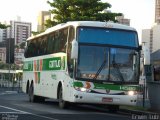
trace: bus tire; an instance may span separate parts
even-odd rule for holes
[[[63,100],[63,91],[61,86],[60,85],[58,92],[58,97],[59,107],[62,109],[64,109],[68,107],[68,106],[67,102]]]
[[[29,81],[28,79],[26,89],[26,93],[29,94]]]
[[[34,85],[32,83],[29,88],[29,101],[32,102],[37,102],[38,100],[38,96],[34,95]]]
[[[38,97],[38,102],[42,102],[41,103],[45,102],[45,97],[40,96],[36,96]]]
[[[108,107],[107,107],[109,110],[109,112],[113,112],[111,113],[116,112],[119,110],[119,105],[108,105]]]

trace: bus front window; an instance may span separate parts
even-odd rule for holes
[[[78,66],[77,73],[78,76],[76,76],[82,78],[93,79],[96,75],[97,71],[102,66],[102,67],[100,74],[97,77],[97,79],[105,80],[106,79],[108,75],[107,76],[108,72],[108,63],[107,65],[108,57],[108,53],[109,49],[107,48],[95,46],[80,46]],[[105,59],[106,61],[106,62],[103,66],[102,65],[104,61]]]
[[[112,48],[108,47],[94,46],[80,45],[79,50],[79,56],[77,70],[77,78],[95,80],[100,80],[112,82],[111,81],[117,82],[115,81],[128,82],[136,82],[138,74],[138,54],[137,54],[135,59],[135,50],[119,48]]]
[[[138,61],[137,56],[138,58],[138,53],[134,52],[136,51],[134,50],[119,48],[111,48],[110,51],[110,79],[114,81],[118,81],[131,82],[136,82],[138,75],[137,77],[138,69],[138,63],[139,65]]]

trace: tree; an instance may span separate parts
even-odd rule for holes
[[[115,18],[116,16],[120,16],[123,14],[121,13],[114,13],[108,12],[110,13],[101,12],[105,9],[111,8],[111,4],[110,4],[106,2],[104,3],[100,1],[102,0],[53,0],[53,2],[48,1],[47,3],[54,9],[50,10],[53,15],[54,15],[53,20],[54,21],[48,20],[46,22],[46,27],[50,27],[60,23],[64,23],[68,21],[110,21],[108,20],[116,22]]]
[[[7,27],[11,27],[4,24],[1,24],[1,21],[0,23],[0,29],[6,29]]]

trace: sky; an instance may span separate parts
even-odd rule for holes
[[[137,29],[139,36],[140,40],[141,38],[141,33],[142,29],[150,29],[154,22],[155,8],[155,0],[102,0],[103,2],[107,2],[111,4],[113,6],[108,10],[111,10],[111,12],[123,13],[125,18],[127,18],[131,20],[131,26]],[[47,11],[51,9],[49,5],[49,4],[46,3],[47,0],[0,0],[0,22],[14,20],[16,20],[16,16],[20,16],[21,17],[21,21],[30,22],[32,23],[32,30],[35,31],[36,31],[37,22],[37,18],[39,11],[47,10]],[[51,1],[53,0],[49,0]]]

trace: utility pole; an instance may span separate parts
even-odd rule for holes
[[[9,49],[8,47],[9,54],[8,58],[9,57],[8,61],[9,59],[9,64],[8,62],[9,66],[9,81],[11,81],[11,75],[10,70],[11,70],[10,57],[10,40],[12,39],[8,39]],[[12,91],[13,89],[13,81],[12,83]]]
[[[13,83],[12,84],[12,91],[14,88],[14,82],[15,81],[11,80],[11,64],[14,63],[14,38],[9,38],[7,39],[6,48],[6,63],[8,63],[9,67],[8,69],[9,71],[8,75],[9,73],[8,79],[9,77],[9,82]]]

